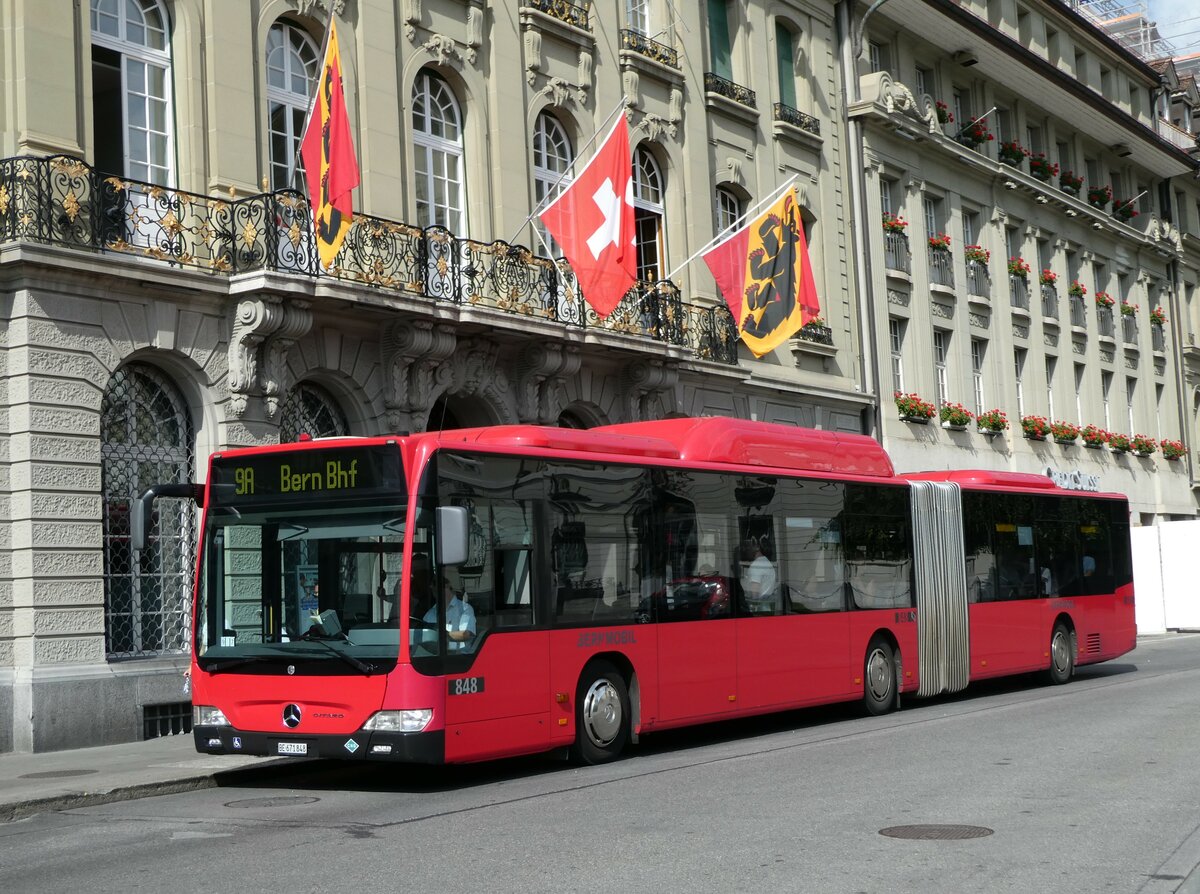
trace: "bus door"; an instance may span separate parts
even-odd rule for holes
[[[461,457],[441,453],[438,464],[443,502],[467,507],[470,515],[469,557],[463,565],[439,570],[437,586],[444,607],[439,619],[443,656],[447,761],[476,760],[549,748],[549,635],[535,605],[537,552],[541,547],[532,542],[538,493],[529,494],[520,460],[506,457]]]
[[[676,474],[667,483],[670,491],[656,494],[657,517],[639,540],[643,551],[644,588],[650,590],[649,601],[658,632],[659,710],[656,718],[666,722],[716,716],[738,710],[737,649],[734,610],[737,600],[738,580],[733,561],[735,551],[727,525],[725,483],[715,476]]]

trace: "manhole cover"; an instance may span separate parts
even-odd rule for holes
[[[919,824],[888,827],[880,830],[879,834],[893,838],[915,840],[958,840],[979,838],[993,835],[993,830],[985,827],[969,825],[939,824]]]
[[[319,802],[320,798],[299,796],[287,797],[281,796],[240,800],[226,803],[225,807],[236,808],[273,808],[297,806]]]
[[[98,772],[96,769],[67,769],[63,770],[38,772],[23,775],[18,778],[25,779],[53,779],[75,777],[89,775]]]

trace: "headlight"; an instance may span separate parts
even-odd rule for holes
[[[221,710],[213,706],[197,705],[193,705],[193,726],[228,726],[230,725],[228,720]]]
[[[364,724],[363,730],[370,731],[402,732],[406,733],[423,731],[431,721],[433,713],[431,709],[408,709],[395,711],[381,711],[376,713]]]

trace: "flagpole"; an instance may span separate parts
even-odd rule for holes
[[[333,29],[334,9],[334,4],[331,3],[327,25],[321,49],[321,65],[307,119],[299,140],[296,144],[291,170],[293,179],[297,173],[304,172],[300,179],[305,185],[305,192],[311,208],[312,197],[307,195],[307,181],[301,151],[309,127],[319,104],[321,84],[321,74],[323,74],[328,51],[328,47]]]
[[[557,197],[558,188],[567,176],[571,174],[581,155],[596,141],[597,137],[606,132],[607,126],[616,114],[622,110],[625,105],[626,100],[623,94],[616,108],[605,119],[589,141],[581,147],[574,160],[559,176],[547,192],[534,208],[508,241],[511,245],[515,241],[521,230],[528,225],[544,206]]]
[[[774,201],[798,178],[798,174],[793,174],[790,178],[766,197],[750,208],[735,222],[727,227],[668,274],[666,279],[672,281],[676,273],[685,268],[694,260],[717,244],[728,235],[735,232],[759,210]]]

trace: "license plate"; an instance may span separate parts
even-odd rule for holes
[[[307,755],[308,751],[308,744],[304,742],[280,742],[277,746],[277,754],[284,755]]]

